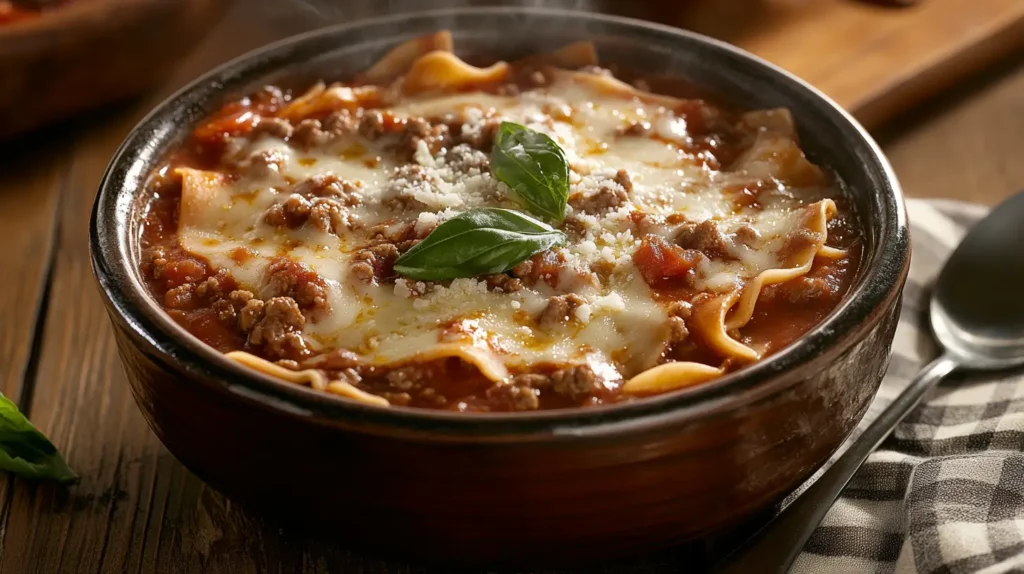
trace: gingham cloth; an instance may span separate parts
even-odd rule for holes
[[[940,383],[866,462],[806,545],[791,572],[802,574],[864,573],[937,574],[1024,572],[1024,373],[1010,374],[955,374]],[[944,261],[968,227],[985,214],[985,207],[942,200],[909,200],[908,207],[912,229],[913,251],[910,277],[904,292],[904,307],[896,334],[891,365],[865,421],[876,416],[938,351],[927,329],[927,293]]]

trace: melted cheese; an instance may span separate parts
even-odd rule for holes
[[[630,260],[642,238],[633,234],[630,213],[638,210],[656,218],[677,214],[694,223],[710,219],[727,235],[745,227],[755,230],[753,241],[730,245],[730,258],[704,260],[697,269],[696,286],[701,290],[729,295],[731,303],[720,310],[720,323],[744,286],[766,271],[805,263],[788,260],[785,247],[790,236],[808,228],[806,206],[822,197],[822,190],[812,188],[774,196],[759,208],[739,208],[722,190],[726,186],[787,177],[770,161],[775,147],[793,145],[790,140],[766,139],[731,173],[715,171],[687,149],[689,137],[685,120],[674,115],[665,98],[645,97],[571,73],[548,85],[513,97],[474,93],[411,98],[390,109],[397,116],[464,118],[463,134],[478,130],[484,117],[507,119],[547,133],[563,147],[572,167],[572,191],[587,198],[625,169],[633,185],[625,205],[600,216],[569,212],[583,227],[583,237],[564,250],[568,265],[559,278],[557,291],[543,282],[514,293],[490,293],[482,281],[470,278],[428,288],[411,280],[399,279],[393,284],[368,285],[348,276],[354,253],[366,241],[359,231],[380,223],[411,221],[426,228],[469,208],[484,206],[516,207],[504,187],[487,172],[464,174],[451,169],[446,151],[433,156],[424,145],[413,156],[426,176],[421,180],[404,178],[387,141],[369,141],[353,134],[307,152],[271,136],[239,144],[247,158],[273,157],[277,162],[269,169],[244,171],[238,179],[182,169],[185,190],[180,238],[185,248],[230,271],[240,285],[258,295],[266,293],[266,268],[274,258],[284,256],[307,265],[327,282],[330,312],[308,317],[303,333],[314,349],[352,349],[368,364],[385,365],[416,358],[447,345],[478,350],[494,360],[494,366],[479,365],[493,377],[541,363],[566,364],[587,363],[610,379],[629,378],[654,366],[665,345],[667,314]],[[268,208],[287,199],[292,184],[326,172],[360,185],[360,205],[347,209],[346,217],[355,227],[336,236],[307,225],[297,229],[274,228],[262,220]],[[566,325],[540,329],[536,320],[554,294],[573,292],[584,300]],[[413,197],[424,209],[394,211],[387,202],[402,194]],[[621,133],[633,122],[649,122],[652,130],[638,137]],[[589,270],[597,262],[613,268],[611,278],[603,284]],[[661,223],[649,232],[669,237],[678,227]],[[710,367],[692,370],[695,382],[720,371]],[[662,379],[652,374],[634,386],[646,391]],[[235,256],[242,248],[255,256],[244,258]]]

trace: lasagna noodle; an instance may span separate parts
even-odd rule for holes
[[[239,364],[252,369],[292,383],[309,385],[316,390],[325,391],[368,404],[379,406],[388,406],[391,404],[385,398],[362,391],[349,383],[341,380],[330,381],[319,369],[308,369],[296,371],[282,367],[264,359],[243,351],[233,351],[225,354],[227,358]]]
[[[639,374],[622,385],[622,392],[634,394],[648,394],[659,393],[683,388],[700,384],[718,377],[724,374],[724,369],[710,366],[700,363],[685,361],[660,364]]]
[[[434,34],[406,41],[389,51],[368,70],[356,79],[360,83],[384,84],[393,81],[408,71],[419,58],[425,54],[438,51],[451,52],[453,48],[453,43],[451,33],[445,29]]]
[[[505,80],[509,72],[509,65],[503,61],[486,68],[479,68],[466,63],[452,53],[443,51],[435,51],[424,55],[417,59],[401,80],[400,88],[403,94],[412,95],[420,93],[443,91],[454,91],[475,85],[495,83]]]

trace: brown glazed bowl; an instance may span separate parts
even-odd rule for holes
[[[0,139],[96,106],[138,94],[166,78],[171,69],[218,19],[230,0],[75,0],[29,19],[0,25]]]
[[[166,447],[202,479],[236,501],[316,525],[344,545],[371,546],[388,553],[470,564],[573,562],[663,547],[730,526],[779,500],[821,466],[860,421],[887,367],[909,260],[907,219],[898,183],[878,147],[854,120],[820,93],[780,69],[728,45],[676,29],[614,17],[532,8],[474,8],[396,16],[337,26],[288,39],[237,59],[197,80],[158,107],[134,129],[114,157],[101,184],[90,227],[93,263],[137,403]],[[535,413],[478,415],[368,406],[250,372],[208,348],[171,321],[148,295],[138,269],[140,219],[148,200],[143,191],[147,175],[198,121],[225,100],[268,83],[341,78],[366,68],[393,45],[441,29],[452,30],[460,54],[508,58],[554,48],[581,39],[594,41],[603,60],[648,72],[676,74],[746,107],[785,106],[793,110],[803,143],[814,160],[836,171],[866,230],[864,262],[848,297],[829,318],[794,344],[759,363],[705,385],[628,404]]]

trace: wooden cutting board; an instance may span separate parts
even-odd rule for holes
[[[928,97],[943,90],[995,60],[1013,53],[1024,57],[1024,0],[923,0],[906,7],[851,0],[670,0],[658,2],[611,3],[617,12],[686,28],[734,43],[777,64],[815,85],[855,114],[870,129]]]

